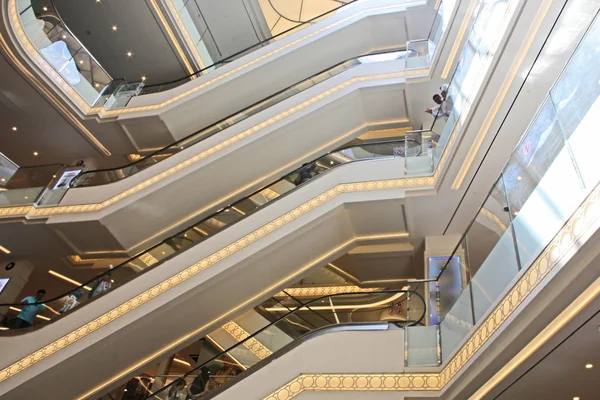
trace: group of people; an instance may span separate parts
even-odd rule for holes
[[[445,84],[440,87],[440,93],[433,95],[433,100],[437,105],[426,109],[425,112],[431,114],[435,119],[440,118],[444,118],[446,121],[450,115],[451,108],[449,104],[448,97],[448,85]]]
[[[18,315],[13,319],[9,321],[7,325],[9,329],[20,329],[27,328],[32,326],[38,313],[42,312],[45,308],[45,304],[41,303],[46,293],[46,289],[39,289],[35,296],[27,296],[20,302],[23,304]],[[62,314],[74,308],[80,303],[84,293],[83,288],[79,288],[61,299],[63,306],[57,313]],[[111,274],[107,273],[100,278],[92,288],[88,295],[88,298],[93,298],[109,290],[112,286]]]

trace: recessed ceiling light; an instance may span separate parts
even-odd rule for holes
[[[47,6],[43,6],[43,10],[45,11],[49,11],[48,10]]]
[[[589,363],[585,365],[586,370],[587,369],[589,369],[593,368],[593,364]]]
[[[574,397],[573,400],[580,400],[580,398],[578,397]]]
[[[13,126],[12,129],[13,131],[17,131],[18,128],[15,126]]]
[[[523,177],[519,176],[518,175],[517,180],[521,181],[519,180],[522,180],[522,178]]]
[[[130,51],[129,51],[126,53],[128,57],[131,57],[132,56],[132,52]]]
[[[1,178],[0,180],[1,182],[5,182],[7,180],[5,178]]]
[[[85,62],[82,60],[80,60],[79,63],[82,64]]]
[[[146,76],[142,76],[141,79],[143,81],[147,80],[146,79]]]
[[[113,31],[117,31],[118,27],[115,25],[113,25],[112,28]]]
[[[95,82],[97,83],[94,83],[94,86],[97,88],[100,86],[99,83]]]
[[[34,151],[33,154],[34,156],[38,156],[38,152],[36,151]]]
[[[63,39],[66,39],[66,35],[64,33],[62,36]]]
[[[25,196],[24,199],[27,200],[28,198],[28,196]]]

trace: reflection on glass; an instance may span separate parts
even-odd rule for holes
[[[501,175],[452,256],[464,255],[470,280],[440,325],[443,356],[446,361],[469,333],[472,326],[483,320],[501,297],[516,283],[519,276],[530,267],[543,250],[552,242],[568,220],[600,181],[596,152],[600,141],[595,134],[595,120],[600,108],[598,84],[594,81],[587,93],[575,96],[600,69],[595,64],[583,66],[590,55],[584,52],[599,53],[600,26],[596,20],[575,53],[558,82],[542,105],[523,138],[512,154]],[[496,27],[496,22],[488,19],[488,23]],[[439,297],[446,296],[440,289]]]

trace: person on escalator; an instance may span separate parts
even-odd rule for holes
[[[92,289],[87,297],[91,298],[95,297],[107,291],[111,288],[112,284],[111,273],[107,273],[103,275],[102,276],[98,282]]]
[[[298,176],[295,178],[294,183],[297,187],[298,186],[307,181],[311,179],[316,168],[316,164],[314,163],[308,163],[303,165],[298,173]]]
[[[194,379],[191,384],[188,390],[186,400],[195,400],[201,397],[207,390],[207,385],[210,379],[209,369],[206,366],[201,368],[198,374]]]
[[[83,289],[80,288],[73,292],[69,295],[64,297],[63,300],[64,306],[58,311],[61,315],[62,314],[72,309],[78,305],[80,300],[84,293]]]
[[[172,384],[168,392],[167,396],[167,400],[186,400],[186,388],[185,390],[186,382],[183,378],[179,378]]]
[[[29,296],[25,297],[22,301],[23,305],[20,312],[14,320],[9,323],[9,329],[19,329],[31,327],[37,314],[45,309],[45,306],[42,304],[33,304],[41,301],[47,292],[43,289],[37,290],[36,296]]]

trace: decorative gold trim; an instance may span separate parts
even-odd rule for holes
[[[441,389],[439,375],[435,373],[427,374],[407,374],[401,373],[399,374],[302,374],[274,392],[263,398],[263,400],[272,400],[291,399],[303,392],[308,391],[438,391]]]
[[[529,268],[525,270],[517,282],[467,340],[446,365],[439,374],[431,374],[439,379],[439,390],[443,389],[461,370],[511,316],[514,312],[560,262],[567,262],[586,239],[586,236],[597,229],[600,218],[600,186],[597,186],[561,229],[550,243]],[[279,394],[288,400],[302,391],[295,390],[293,396],[286,397],[285,394],[291,394],[288,385],[306,375],[302,375],[269,395],[264,399],[280,399]],[[339,387],[323,386],[317,390],[345,390]],[[401,388],[407,385],[399,385],[389,390],[410,390]],[[399,374],[398,377],[410,378],[413,374]],[[367,378],[378,375],[364,374]],[[377,390],[365,388],[356,390]],[[316,390],[310,388],[301,390]]]
[[[368,293],[383,290],[383,288],[362,288],[358,286],[350,285],[340,285],[336,286],[310,286],[286,288],[285,290],[274,295],[277,298],[284,297],[282,298],[288,297],[288,294],[295,297],[318,297],[338,294],[343,293]]]
[[[97,212],[141,191],[198,162],[240,141],[249,137],[281,120],[290,116],[330,96],[339,91],[357,83],[381,79],[390,79],[427,73],[423,70],[412,70],[392,73],[367,76],[355,77],[348,80],[276,115],[217,144],[130,188],[100,203],[96,203],[62,206],[38,208],[30,207],[27,213],[22,214],[24,207],[10,207],[0,208],[0,215],[7,216],[22,216],[27,215],[33,218],[67,214]]]
[[[247,348],[254,355],[261,360],[272,355],[272,351],[259,341],[255,338],[252,338],[243,342],[243,346]],[[240,342],[248,338],[250,334],[234,321],[231,321],[221,327],[230,335],[239,342]]]
[[[58,339],[26,357],[0,371],[0,382],[1,382],[44,359],[135,309],[170,289],[175,287],[215,264],[223,260],[257,241],[263,237],[277,230],[319,206],[345,193],[427,187],[433,185],[433,177],[415,177],[398,179],[355,183],[339,184],[334,187],[266,224],[249,234],[226,246],[149,289],[143,292],[70,333]]]

